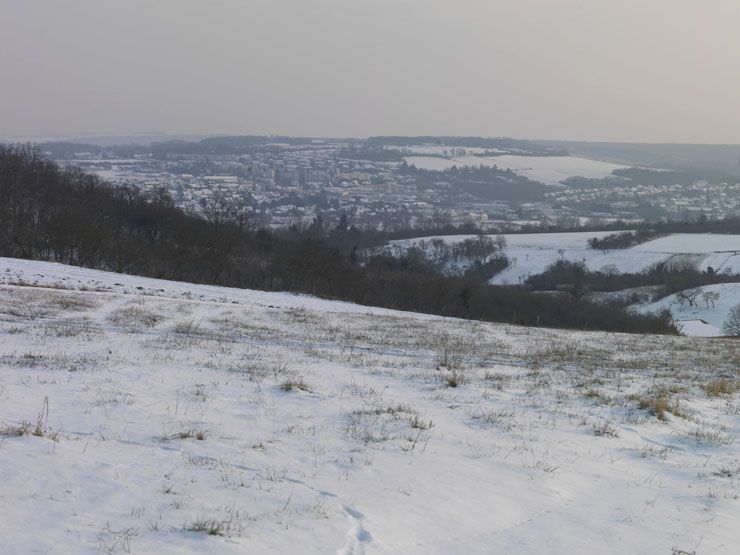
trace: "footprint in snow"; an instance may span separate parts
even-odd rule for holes
[[[364,555],[365,551],[365,544],[372,542],[372,535],[364,527],[364,515],[355,509],[347,505],[342,505],[342,509],[353,524],[347,533],[347,538],[345,546],[336,553],[339,555]]]

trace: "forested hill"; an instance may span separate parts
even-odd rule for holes
[[[312,226],[276,232],[250,228],[248,214],[234,206],[215,201],[203,206],[204,217],[187,214],[175,206],[166,193],[145,196],[135,189],[109,186],[97,177],[72,168],[61,168],[30,147],[0,147],[0,256],[60,262],[73,265],[165,279],[267,290],[300,292],[362,304],[464,318],[553,327],[638,332],[676,333],[668,318],[629,314],[615,307],[601,307],[570,297],[535,294],[518,287],[494,287],[472,278],[444,277],[419,260],[382,256],[360,259],[358,246],[366,240],[364,233],[345,222],[329,230],[317,219]]]

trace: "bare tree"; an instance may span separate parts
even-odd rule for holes
[[[605,275],[608,277],[612,277],[618,275],[619,271],[618,267],[614,264],[609,264],[603,266],[600,271]]]
[[[736,337],[740,336],[740,303],[731,309],[727,319],[723,326],[723,330],[725,334]]]
[[[716,307],[716,302],[719,300],[720,294],[718,291],[704,291],[700,294],[705,303],[708,310],[710,304],[712,305],[712,309]]]
[[[694,307],[697,303],[697,299],[699,295],[703,291],[699,288],[694,288],[696,289],[691,289],[682,291],[676,294],[676,298],[683,309],[684,306],[688,301],[689,307]]]

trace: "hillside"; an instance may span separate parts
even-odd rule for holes
[[[646,313],[650,312],[655,313],[665,309],[670,310],[676,320],[682,323],[683,332],[689,335],[716,336],[722,335],[722,329],[729,316],[731,309],[740,304],[740,283],[726,283],[701,287],[701,292],[711,292],[719,294],[717,300],[713,303],[705,302],[699,294],[695,306],[691,306],[687,303],[679,300],[677,294],[671,295],[655,302],[639,306],[640,311]]]
[[[564,149],[573,154],[625,164],[651,167],[672,168],[683,170],[700,170],[723,176],[739,176],[738,158],[740,151],[739,145],[702,144],[648,143],[589,142],[575,141],[535,141],[543,147]]]
[[[623,249],[601,250],[589,247],[588,239],[608,237],[613,232],[567,232],[561,233],[504,234],[505,246],[501,252],[506,256],[508,265],[489,280],[494,285],[523,284],[530,278],[546,271],[552,264],[562,260],[583,264],[588,271],[615,274],[635,274],[649,270],[660,263],[671,269],[692,268],[699,272],[717,274],[740,274],[740,235],[700,233],[673,233]],[[719,301],[711,304],[700,299],[695,307],[679,301],[677,293],[653,302],[651,298],[656,289],[647,286],[643,292],[650,290],[647,301],[638,303],[626,300],[640,288],[589,295],[591,299],[618,299],[633,303],[632,309],[639,314],[656,314],[665,309],[669,310],[682,334],[697,336],[721,336],[722,328],[731,308],[740,303],[739,283],[722,283],[702,286],[702,291],[719,293]],[[389,251],[398,256],[413,247],[420,248],[428,259],[434,260],[440,250],[434,245],[439,242],[449,246],[462,244],[465,240],[478,239],[473,235],[452,235],[448,236],[433,236],[391,241]],[[462,273],[474,263],[466,258],[446,260],[445,272]]]
[[[443,171],[455,167],[497,167],[504,170],[511,170],[518,174],[547,185],[558,185],[569,178],[578,177],[597,179],[609,176],[615,169],[624,169],[625,166],[618,165],[586,158],[571,156],[546,156],[540,157],[528,155],[516,155],[505,154],[497,156],[478,156],[474,155],[451,158],[445,158],[437,156],[408,156],[403,159],[407,164],[423,170]]]
[[[545,330],[405,313],[295,295],[164,281],[3,257],[0,261],[0,500],[0,552],[262,553],[267,552],[364,553],[654,553],[689,552],[734,553],[740,540],[737,519],[740,489],[738,461],[740,344],[734,340]]]
[[[399,264],[397,260],[382,255],[367,259],[357,253],[365,246],[378,245],[376,232],[359,230],[344,216],[336,226],[329,226],[317,215],[309,225],[291,225],[288,229],[270,230],[256,224],[253,215],[241,201],[218,197],[201,203],[196,214],[177,207],[171,195],[161,188],[145,193],[133,187],[110,185],[95,175],[48,160],[35,147],[0,147],[0,256],[65,263],[76,266],[151,277],[222,286],[301,293],[379,307],[454,317],[561,328],[631,332],[677,333],[667,318],[609,310],[592,304],[532,294],[524,290],[502,291],[479,280],[449,276],[412,264]]]
[[[606,267],[613,267],[616,272],[640,272],[658,263],[672,261],[679,263],[687,260],[702,271],[711,266],[716,272],[740,273],[740,235],[704,234],[672,234],[628,248],[603,251],[588,247],[588,240],[594,237],[603,238],[615,232],[568,232],[557,233],[505,234],[506,244],[504,251],[510,261],[510,266],[494,277],[490,282],[496,284],[519,284],[529,276],[541,273],[551,264],[561,258],[584,263],[590,270],[600,270]],[[414,245],[424,244],[429,245],[436,239],[452,244],[477,237],[472,235],[457,235],[453,236],[424,237],[393,241],[392,244],[404,249]]]

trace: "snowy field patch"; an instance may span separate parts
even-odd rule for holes
[[[711,267],[715,273],[740,273],[740,236],[716,234],[673,234],[626,249],[603,251],[590,248],[587,241],[592,237],[602,238],[615,232],[534,233],[530,234],[507,234],[504,252],[509,260],[509,266],[492,278],[490,283],[497,285],[524,284],[529,277],[542,273],[552,264],[560,259],[584,263],[591,271],[607,271],[621,273],[639,273],[659,263],[680,266],[688,264],[701,271],[706,271]],[[740,284],[731,283],[701,287],[703,292],[717,292],[720,300],[708,304],[699,295],[696,307],[680,302],[675,294],[656,302],[634,307],[641,312],[658,312],[664,309],[670,310],[684,334],[699,336],[720,336],[730,309],[740,303]],[[450,246],[477,237],[471,234],[450,236],[435,236],[391,241],[391,253],[400,254],[414,245],[423,249],[433,259],[434,242],[441,241]]]
[[[674,234],[626,249],[615,249],[606,252],[588,247],[588,240],[593,237],[602,238],[616,232],[589,232],[510,234],[504,235],[507,246],[504,251],[511,265],[492,279],[492,284],[521,284],[530,276],[544,272],[548,266],[560,259],[585,263],[588,268],[595,271],[609,268],[620,273],[643,271],[658,263],[671,261],[677,264],[690,262],[703,272],[710,266],[717,272],[740,273],[740,235],[700,234]],[[391,242],[391,246],[403,250],[415,245],[431,245],[434,240],[441,240],[448,244],[455,244],[467,239],[476,238],[472,235],[454,235],[400,240]]]
[[[639,311],[645,313],[651,312],[656,313],[668,309],[687,335],[708,336],[717,336],[722,335],[723,326],[729,317],[730,311],[733,307],[740,305],[740,283],[724,283],[699,287],[693,306],[686,301],[681,301],[678,294],[668,296],[655,302],[639,307]],[[718,298],[710,300],[702,294],[715,293]]]
[[[489,157],[473,156],[468,155],[454,158],[445,158],[430,156],[412,156],[403,158],[407,164],[412,165],[420,169],[442,171],[449,169],[454,166],[460,167],[495,166],[503,170],[509,169],[530,179],[550,185],[556,185],[572,177],[581,177],[599,179],[611,175],[614,170],[627,168],[626,166],[595,160],[571,156],[529,156],[507,155]]]

